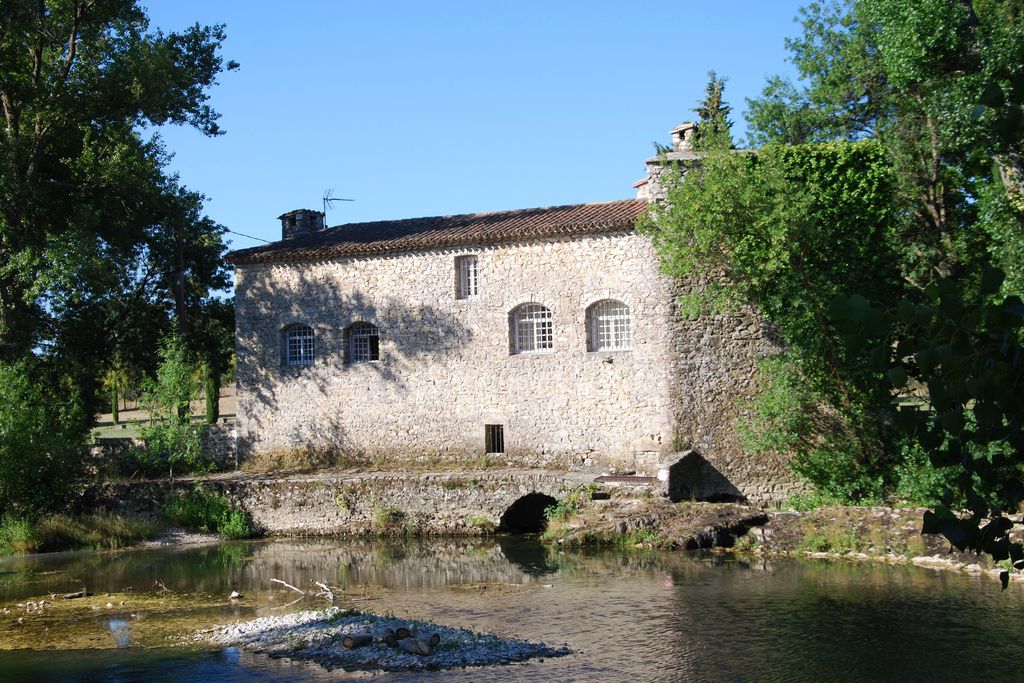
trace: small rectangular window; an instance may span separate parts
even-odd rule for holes
[[[503,425],[485,425],[485,445],[486,453],[505,453],[504,442]]]
[[[477,298],[479,291],[479,280],[477,256],[473,255],[461,256],[456,258],[456,269],[458,278],[457,289],[457,298],[462,299]]]

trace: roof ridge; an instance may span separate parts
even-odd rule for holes
[[[490,212],[348,223],[260,246],[236,250],[227,255],[228,260],[236,264],[299,260],[328,257],[358,256],[474,244],[491,244],[549,237],[575,236],[621,229],[631,229],[647,202],[634,199],[608,201]]]
[[[624,199],[546,206],[483,212],[475,212],[455,214],[448,214],[390,219],[379,219],[371,221],[355,221],[327,227],[323,230],[331,230],[353,225],[370,225],[386,223],[395,223],[413,221],[447,219],[481,218],[505,214],[519,213],[581,207],[623,203],[636,203],[644,201],[633,198],[622,198]]]

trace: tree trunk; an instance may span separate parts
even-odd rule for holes
[[[384,627],[376,630],[375,636],[379,642],[383,642],[393,647],[396,645],[396,640],[394,630]]]
[[[373,639],[372,635],[368,633],[357,633],[355,634],[347,635],[343,637],[342,642],[343,646],[347,649],[352,649],[370,644]]]
[[[397,644],[400,649],[406,652],[426,656],[431,654],[431,649],[427,643],[417,638],[410,637],[402,640],[398,640]]]
[[[113,382],[111,389],[111,397],[112,419],[114,424],[119,424],[119,400],[117,383]]]

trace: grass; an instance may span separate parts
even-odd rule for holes
[[[486,533],[493,533],[496,528],[495,524],[488,518],[481,515],[477,515],[467,519],[467,523],[469,527],[480,530]]]
[[[406,520],[406,513],[396,507],[386,506],[377,506],[373,512],[373,525],[375,529],[382,530],[393,530],[397,528],[403,527]]]
[[[34,523],[6,516],[0,524],[0,553],[10,554],[90,549],[95,550],[124,548],[155,536],[159,529],[158,525],[148,520],[132,517],[102,513],[80,516],[56,515],[43,518]]]
[[[168,524],[205,532],[217,532],[234,539],[249,538],[253,533],[244,511],[233,505],[227,496],[211,493],[199,486],[189,492],[179,492],[171,494],[165,503],[161,515],[164,521]]]

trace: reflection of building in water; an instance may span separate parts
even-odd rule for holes
[[[305,542],[278,541],[257,546],[245,564],[240,579],[244,585],[270,586],[270,578],[278,578],[299,587],[310,587],[313,581],[324,581],[345,587],[367,585],[395,588],[442,587],[446,585],[496,582],[518,584],[531,582],[530,574],[508,560],[496,542],[447,541],[441,540],[422,544],[413,542],[377,540],[371,543],[350,542],[334,547]]]
[[[111,636],[118,648],[125,648],[131,646],[131,626],[129,620],[119,619],[113,619],[106,622]]]

